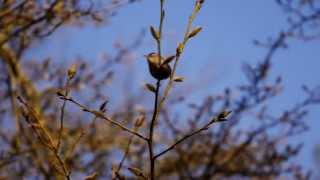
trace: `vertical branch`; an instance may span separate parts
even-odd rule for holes
[[[14,79],[11,72],[10,71],[8,67],[8,75],[9,73],[7,80],[8,92],[10,96],[11,107],[13,116],[15,117],[16,130],[19,132],[20,132],[21,124],[19,120],[19,113],[16,102],[16,98],[17,94],[16,89],[14,86]]]
[[[124,154],[121,160],[120,161],[118,166],[115,172],[115,174],[119,179],[120,174],[120,171],[123,166],[123,164],[125,160],[128,156],[130,152],[131,145],[135,136],[132,134],[129,138],[129,140],[127,146],[126,146]],[[135,126],[134,131],[136,132],[138,131],[140,126],[142,125],[143,121],[143,119],[138,119],[135,124]]]
[[[67,100],[65,99],[63,99],[63,103],[61,107],[60,114],[60,126],[58,134],[57,150],[58,152],[61,144],[61,140],[64,128],[64,120],[65,108]],[[70,89],[69,90],[70,79],[68,76],[65,89],[64,96],[68,97]]]
[[[179,44],[179,45],[176,52],[176,58],[173,69],[170,75],[169,81],[165,89],[165,90],[164,94],[159,103],[159,97],[160,81],[162,81],[158,79],[157,81],[155,93],[154,109],[149,129],[149,133],[148,146],[149,151],[150,169],[150,180],[154,180],[155,176],[155,163],[156,157],[154,156],[153,141],[154,128],[158,115],[165,100],[168,95],[171,88],[173,84],[174,79],[174,75],[178,64],[178,62],[183,51],[184,47],[189,39],[197,34],[201,29],[201,28],[195,29],[193,33],[191,30],[192,26],[192,24],[204,1],[202,0],[197,0],[193,11],[189,18],[188,24],[184,35],[183,42]],[[160,21],[159,26],[158,35],[154,35],[157,33],[153,32],[152,33],[155,38],[157,43],[158,55],[159,60],[158,61],[160,67],[161,65],[161,59],[162,57],[161,52],[161,43],[162,37],[163,23],[165,15],[164,6],[164,1],[166,0],[160,0]]]
[[[65,162],[59,154],[57,149],[52,140],[52,136],[51,135],[41,123],[40,118],[41,118],[34,108],[31,106],[19,96],[17,98],[20,103],[22,104],[25,109],[26,110],[22,110],[22,114],[29,125],[39,140],[41,144],[54,154],[54,156],[63,172],[60,172],[60,170],[56,169],[58,172],[65,176],[66,179],[68,180],[72,179],[70,177],[71,172],[70,169],[69,171]]]
[[[122,159],[121,159],[116,171],[118,173],[120,173],[120,171],[126,158],[128,157],[130,150],[131,145],[133,141],[134,135],[131,135],[129,139],[128,143],[125,149],[124,155],[123,155]]]
[[[66,91],[62,94],[61,95],[65,97],[68,97],[70,89],[69,88],[70,82],[74,77],[76,75],[77,69],[76,64],[72,64],[69,68],[67,72],[67,80],[65,90]],[[61,108],[60,121],[60,127],[59,131],[57,147],[56,146],[57,151],[58,151],[59,151],[60,143],[61,145],[61,140],[63,132],[64,126],[64,116],[65,108],[67,100],[68,99],[63,99],[63,103]],[[58,93],[60,93],[59,91]]]
[[[22,67],[18,58],[13,50],[8,47],[2,46],[0,46],[0,60],[4,62],[7,66],[12,85],[10,86],[15,87],[16,91],[20,93],[24,96],[31,102],[33,106],[40,115],[42,114],[41,111],[41,105],[39,97],[39,93],[35,87],[33,82],[29,79],[29,77],[24,71]]]
[[[156,87],[154,104],[154,108],[152,117],[149,129],[149,133],[148,144],[149,153],[150,173],[150,179],[153,180],[154,180],[155,176],[155,163],[153,145],[153,139],[155,122],[156,122],[158,114],[158,104],[160,85],[160,81],[162,80],[157,80]],[[158,61],[159,64],[157,65],[161,66],[161,61],[162,55],[161,44],[163,27],[164,17],[165,19],[164,2],[166,0],[160,0],[160,14],[159,31],[159,36],[156,40],[157,44],[158,56],[159,60]]]
[[[157,40],[157,48],[159,56],[158,58],[159,58],[158,62],[160,67],[161,64],[161,60],[162,54],[161,44],[162,44],[161,42],[162,38],[163,24],[165,16],[164,5],[164,1],[166,0],[160,0],[160,16],[159,31],[159,38]]]
[[[157,114],[159,94],[160,84],[160,80],[158,80],[156,86],[155,96],[154,109],[151,121],[149,134],[148,145],[149,152],[150,170],[150,179],[153,180],[154,180],[155,172],[155,162],[153,148],[153,140],[154,130],[155,122],[157,118]]]
[[[190,38],[190,34],[192,26],[192,24],[202,5],[204,1],[196,1],[196,3],[192,13],[189,17],[188,23],[187,26],[182,43],[181,42],[177,48],[176,55],[176,59],[174,63],[173,69],[168,82],[165,88],[163,96],[160,101],[158,111],[157,113],[159,113],[163,105],[165,100],[166,100],[173,85],[175,72],[176,72],[177,66],[180,59],[181,55],[183,52],[185,46]]]

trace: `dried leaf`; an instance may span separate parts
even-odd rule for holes
[[[179,44],[176,50],[176,54],[179,55],[183,52],[184,46],[184,44],[183,43],[179,43]]]
[[[204,3],[204,0],[197,0],[197,3],[202,4]]]
[[[138,177],[142,177],[142,178],[146,179],[146,177],[140,169],[132,167],[129,167],[128,170],[133,174]]]
[[[146,83],[145,86],[148,90],[152,92],[156,92],[156,88],[152,85],[148,83]]]
[[[64,97],[65,96],[63,92],[62,91],[58,91],[56,92],[57,96],[62,97]]]
[[[173,78],[173,81],[178,82],[183,82],[184,78],[179,76],[177,76]]]
[[[75,75],[77,71],[77,67],[76,64],[72,64],[68,70],[67,73],[69,79],[73,79],[73,78]]]
[[[150,31],[154,39],[158,41],[160,40],[160,33],[152,26],[150,26]]]
[[[105,108],[108,102],[108,100],[106,100],[100,105],[99,110],[101,111],[105,111],[106,109]]]
[[[195,6],[195,7],[196,12],[199,12],[201,8],[203,3],[204,3],[204,0],[197,0]]]
[[[222,121],[226,120],[226,119],[231,112],[232,111],[225,111],[221,112],[218,116],[218,120],[220,121]]]
[[[161,63],[164,64],[168,64],[173,60],[175,60],[173,59],[177,56],[173,55],[168,57]]]
[[[125,177],[118,172],[115,172],[115,178],[116,176],[118,180],[125,180]]]
[[[85,177],[84,179],[87,180],[96,180],[98,175],[98,173],[96,172],[90,175]]]
[[[134,126],[136,127],[140,127],[143,123],[145,119],[146,118],[142,115],[138,117],[135,122]]]
[[[195,29],[190,32],[192,33],[189,33],[188,38],[191,38],[197,35],[202,29],[201,27],[199,27],[195,28]]]
[[[37,129],[41,128],[41,126],[37,123],[29,123],[29,126],[34,128]]]

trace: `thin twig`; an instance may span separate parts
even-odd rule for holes
[[[60,126],[58,134],[57,151],[58,149],[58,152],[61,144],[61,140],[63,132],[64,126],[64,118],[65,110],[66,102],[67,102],[64,98],[63,103],[61,107],[60,118]],[[68,76],[65,89],[65,94],[63,94],[67,97],[68,97],[70,89],[69,90],[70,79]]]
[[[122,158],[123,159],[121,159],[116,171],[116,174],[120,174],[120,171],[126,158],[128,157],[130,150],[131,145],[133,141],[134,135],[131,135],[129,139],[128,143],[125,149],[125,152]],[[138,131],[139,127],[137,126],[135,126],[134,131]]]
[[[158,104],[160,85],[160,80],[158,80],[156,84],[155,98],[154,103],[154,108],[152,117],[149,129],[149,134],[148,145],[149,153],[150,173],[150,179],[153,180],[154,180],[155,176],[155,163],[154,158],[153,141],[154,129],[155,123],[157,119],[158,115]],[[159,60],[158,61],[160,67],[161,65],[161,61],[162,53],[161,44],[163,27],[164,17],[165,19],[164,2],[166,0],[160,0],[160,20],[158,30],[159,28],[159,38],[155,41],[157,42],[157,46],[158,56]]]
[[[169,79],[169,81],[166,86],[162,97],[159,103],[158,112],[157,112],[158,114],[161,110],[164,104],[165,99],[166,100],[173,85],[175,72],[176,72],[177,66],[181,56],[182,52],[178,53],[176,53],[176,60],[175,58],[173,69]],[[201,7],[201,3],[200,5],[199,2],[197,2],[194,8],[192,13],[189,17],[188,24],[184,35],[183,42],[181,43],[183,47],[185,46],[189,39],[188,36],[191,30],[192,26],[192,24]]]
[[[135,131],[130,129],[126,127],[120,123],[106,116],[101,112],[96,110],[92,110],[89,108],[81,104],[72,98],[68,97],[61,97],[59,98],[66,99],[68,101],[69,101],[78,106],[84,111],[92,114],[99,118],[103,119],[120,128],[125,131],[129,132],[129,133],[134,135],[145,141],[148,141],[148,138]]]
[[[32,122],[27,118],[29,118],[28,115],[25,115],[26,120],[28,124],[29,124],[31,128],[37,136],[42,144],[50,150],[54,155],[63,171],[63,174],[67,180],[68,180],[72,179],[70,177],[71,171],[67,169],[67,167],[64,161],[60,155],[59,156],[58,150],[54,145],[51,137],[48,131],[41,125],[39,117],[37,113],[32,106],[31,106],[25,101],[20,97],[17,97],[17,98],[22,105],[26,108],[31,115],[33,119],[34,122]],[[47,140],[48,142],[44,141]],[[40,133],[42,132],[43,134]]]
[[[157,81],[155,94],[154,109],[150,125],[150,127],[148,145],[149,152],[150,166],[150,180],[154,180],[155,176],[155,164],[156,156],[154,156],[153,143],[154,128],[159,112],[160,112],[165,100],[168,95],[173,83],[173,79],[179,59],[181,55],[181,51],[180,53],[177,52],[175,61],[172,73],[170,74],[170,78],[165,90],[164,94],[159,104],[159,98],[160,80]],[[160,0],[160,16],[159,33],[159,37],[157,40],[157,46],[159,58],[159,66],[161,63],[161,43],[162,35],[163,23],[165,14],[164,7],[164,0]],[[193,21],[200,9],[201,5],[202,4],[197,1],[194,9],[190,17],[189,16],[189,20],[182,44],[183,44],[184,47],[189,38],[188,36],[191,30],[192,24]]]
[[[189,138],[202,132],[203,131],[208,130],[211,125],[215,123],[224,121],[227,119],[219,119],[216,117],[214,118],[202,127],[201,128],[190,133],[184,136],[171,145],[167,148],[156,155],[154,156],[154,160],[163,155],[169,151],[173,149],[178,145]]]
[[[158,61],[160,67],[161,64],[162,50],[161,48],[163,47],[161,47],[163,27],[164,17],[165,19],[164,3],[165,0],[160,0],[160,16],[159,31],[159,38],[157,40],[157,47],[159,60]]]
[[[54,151],[56,152],[53,152],[60,165],[61,166],[65,176],[67,180],[69,180],[72,178],[70,177],[71,171],[68,171],[65,163],[57,152],[57,150]]]
[[[160,80],[158,80],[156,86],[155,96],[154,107],[153,115],[151,120],[150,127],[148,143],[149,154],[150,166],[150,179],[153,180],[154,180],[155,173],[154,175],[155,166],[154,156],[153,147],[153,142],[154,128],[157,117],[158,109],[157,111],[158,107],[159,90],[160,88]]]
[[[29,0],[25,0],[21,2],[14,7],[11,8],[11,10],[9,6],[8,9],[6,9],[1,12],[0,13],[0,19],[1,19],[10,14],[16,10],[19,9],[25,5],[28,1]]]
[[[83,130],[81,130],[80,134],[75,140],[73,144],[71,145],[69,154],[70,154],[71,157],[74,152],[77,146],[80,142],[81,139],[85,134]]]

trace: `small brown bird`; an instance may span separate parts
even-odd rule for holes
[[[145,56],[147,59],[149,67],[150,74],[156,79],[159,80],[163,80],[169,78],[171,74],[171,68],[168,63],[162,63],[164,62],[164,58],[163,57],[159,58],[159,55],[156,53],[153,52]],[[160,59],[160,63],[159,61]]]

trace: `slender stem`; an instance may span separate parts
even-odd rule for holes
[[[173,69],[169,79],[169,81],[166,86],[164,92],[163,97],[161,98],[159,106],[158,111],[160,111],[164,103],[164,102],[167,98],[169,94],[169,92],[172,87],[174,81],[174,77],[177,67],[179,61],[182,53],[182,51],[179,55],[177,52],[176,57],[176,59],[174,63]],[[192,26],[192,24],[196,16],[199,11],[201,5],[196,4],[196,5],[192,13],[189,17],[188,23],[184,36],[183,40],[182,45],[185,46],[189,39],[188,36],[191,30]]]
[[[155,176],[155,162],[153,148],[153,139],[155,123],[157,118],[158,110],[157,111],[158,107],[159,92],[160,86],[160,80],[158,80],[156,85],[155,98],[154,105],[154,109],[150,125],[149,137],[148,144],[149,153],[150,167],[150,179],[153,180],[154,180]]]
[[[154,110],[150,126],[150,131],[148,143],[149,154],[150,164],[150,176],[151,180],[154,180],[155,163],[157,157],[159,157],[158,155],[154,157],[153,146],[153,142],[154,126],[157,119],[157,117],[166,99],[173,84],[173,79],[180,57],[181,53],[179,54],[177,53],[172,73],[171,73],[169,81],[165,89],[164,95],[163,96],[160,101],[160,103],[158,103],[159,99],[159,95],[160,81],[157,82],[157,86],[156,86]],[[200,6],[201,5],[197,4],[196,5],[192,13],[189,18],[188,24],[184,36],[183,42],[183,46],[187,43],[188,39],[188,36],[191,30],[192,24],[197,13],[199,12]],[[160,37],[158,41],[157,40],[159,59],[161,56],[161,43],[163,24],[164,17],[164,13],[163,6],[164,0],[160,0],[160,22],[159,29]],[[160,156],[170,150],[175,146],[180,143],[179,141],[178,143],[174,145],[169,149],[161,154],[160,155]],[[184,141],[182,138],[181,142]],[[194,133],[197,134],[198,132]],[[188,137],[184,138],[187,139]]]
[[[55,150],[54,154],[59,163],[62,168],[64,175],[67,180],[70,180],[71,178],[70,176],[71,172],[69,171],[68,170],[65,163],[57,152],[59,150],[55,149],[54,152]]]
[[[148,143],[149,154],[150,164],[150,180],[154,180],[155,176],[155,161],[157,157],[154,156],[153,138],[155,122],[156,122],[159,112],[160,112],[165,100],[166,99],[173,84],[173,79],[181,53],[177,54],[172,73],[171,73],[169,81],[165,89],[164,95],[163,96],[158,104],[159,98],[160,80],[157,81],[155,96],[155,101],[153,115],[151,120],[149,136]],[[161,63],[160,58],[161,60],[161,45],[162,33],[164,17],[165,16],[164,9],[164,0],[160,0],[160,16],[159,33],[160,37],[157,41],[157,46],[159,58],[159,63]],[[190,15],[188,23],[182,44],[183,44],[184,47],[189,38],[188,37],[192,27],[192,23],[200,9],[201,5],[197,2],[195,7],[191,15]]]
[[[160,67],[161,64],[162,51],[161,48],[162,44],[161,42],[162,38],[163,24],[165,16],[164,7],[164,0],[160,0],[160,21],[158,29],[159,27],[159,39],[157,41],[157,49],[159,57],[159,58],[158,62]]]
[[[148,141],[148,138],[138,133],[133,130],[126,127],[120,123],[106,116],[101,112],[100,111],[92,110],[85,106],[81,104],[75,100],[69,97],[60,97],[63,99],[67,99],[65,100],[69,101],[78,106],[84,111],[88,112],[96,116],[97,117],[107,121],[116,126],[122,129],[123,130],[128,132],[136,136],[145,141]]]
[[[155,125],[158,115],[158,104],[159,96],[160,84],[160,80],[158,80],[156,84],[156,88],[154,104],[154,108],[152,117],[149,129],[148,148],[149,152],[150,174],[150,179],[153,180],[155,179],[155,162],[154,155],[153,138]],[[165,19],[164,2],[166,0],[160,0],[160,20],[158,30],[159,28],[159,39],[157,39],[157,46],[158,56],[159,60],[158,61],[160,67],[161,65],[161,59],[162,55],[161,44],[163,27],[164,17]]]
[[[65,99],[64,98],[63,103],[61,107],[60,118],[60,125],[58,137],[57,148],[57,150],[58,152],[61,144],[61,142],[64,126],[64,117],[66,104],[67,100]],[[69,94],[69,89],[70,79],[68,76],[65,89],[65,94],[64,94],[67,98]]]
[[[133,141],[133,139],[134,135],[131,135],[127,145],[125,149],[125,152],[118,166],[117,171],[119,173],[122,167],[125,160],[129,154],[130,150],[130,147]]]
[[[161,156],[168,152],[169,151],[173,149],[178,145],[189,138],[202,132],[203,131],[208,130],[211,125],[217,122],[221,122],[225,120],[221,120],[216,117],[214,117],[214,118],[202,127],[199,129],[189,133],[190,134],[187,134],[181,138],[179,139],[171,145],[164,150],[159,153],[153,157],[155,158],[153,159],[156,159]]]
[[[40,122],[40,118],[37,114],[33,107],[31,106],[25,101],[20,97],[18,96],[17,98],[24,106],[29,112],[30,113],[30,117],[32,117],[34,122],[31,122],[27,114],[26,117],[25,116],[27,122],[30,126],[39,139],[40,143],[41,143],[46,147],[53,153],[59,164],[62,169],[63,173],[62,173],[65,177],[68,180],[72,179],[71,178],[70,176],[71,172],[67,167],[65,162],[59,154],[58,151],[57,147],[52,143],[52,139],[49,132],[42,126]],[[37,128],[35,127],[36,125],[37,127]],[[59,169],[58,172],[60,172]]]
[[[12,107],[13,112],[12,112],[14,117],[15,117],[16,126],[16,130],[19,132],[20,132],[21,126],[19,119],[19,114],[17,106],[15,99],[16,95],[17,94],[15,89],[14,86],[15,86],[14,84],[14,80],[11,72],[9,68],[8,69],[8,73],[9,75],[7,79],[8,91],[10,95],[11,109]]]
[[[125,152],[117,168],[116,173],[116,174],[120,174],[120,171],[126,158],[127,158],[130,152],[130,148],[133,141],[134,135],[131,135],[129,139],[128,143],[125,149]],[[139,127],[137,126],[135,126],[134,131],[138,131]]]

